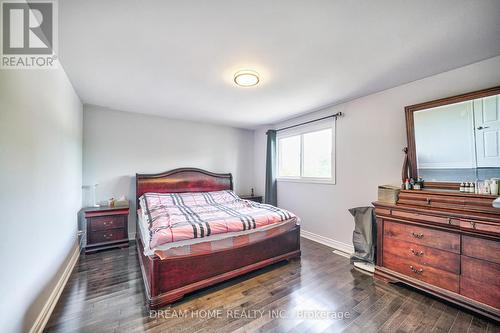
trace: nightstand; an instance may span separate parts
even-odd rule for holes
[[[105,207],[88,207],[82,209],[86,223],[86,236],[85,253],[89,253],[105,249],[117,247],[128,247],[128,222],[129,206]]]
[[[263,201],[263,196],[241,195],[243,196],[240,196],[241,199],[250,200],[258,203],[262,203]]]

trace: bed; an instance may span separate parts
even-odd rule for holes
[[[144,200],[148,195],[157,198],[176,198],[180,195],[186,198],[190,193],[194,197],[207,196],[207,193],[219,193],[223,196],[232,195],[233,185],[232,175],[214,173],[194,168],[181,168],[157,174],[136,174],[136,202],[138,207],[136,240],[138,254],[146,292],[147,304],[151,309],[156,309],[180,299],[187,293],[218,283],[277,262],[300,257],[300,226],[286,216],[275,223],[252,229],[252,223],[242,226],[241,230],[234,230],[226,234],[215,234],[207,236],[207,228],[204,229],[205,235],[200,238],[200,225],[190,226],[196,234],[196,227],[198,231],[197,239],[188,239],[185,233],[177,233],[183,237],[172,238],[172,242],[161,244],[157,238],[153,241],[159,245],[152,248],[148,246],[155,235],[151,236],[153,228],[151,222],[157,218],[146,214],[141,210],[153,210],[144,206]],[[254,206],[247,209],[273,210],[272,206],[258,204],[236,199],[239,205]],[[143,221],[149,217],[149,223]],[[157,227],[155,233],[163,227]],[[163,236],[163,242],[169,241]],[[149,224],[150,230],[144,227]],[[195,213],[188,212],[189,216]],[[149,233],[149,238],[145,234]]]

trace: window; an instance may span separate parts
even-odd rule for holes
[[[278,135],[277,141],[278,157],[278,180],[302,181],[307,182],[321,182],[334,183],[334,120],[329,121],[289,131]]]

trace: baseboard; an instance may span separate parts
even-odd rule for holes
[[[350,254],[354,253],[354,249],[353,245],[348,244],[331,239],[311,232],[304,230],[301,228],[300,236],[322,244],[340,251]]]
[[[76,244],[74,248],[69,261],[64,271],[50,295],[47,301],[43,307],[40,313],[29,331],[31,333],[37,333],[43,331],[51,315],[68,280],[70,276],[72,271],[78,260],[80,253],[80,249],[79,244]]]

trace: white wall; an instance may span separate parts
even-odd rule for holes
[[[283,182],[278,184],[278,205],[294,212],[302,218],[302,229],[338,242],[352,244],[353,219],[347,210],[352,207],[368,205],[377,198],[377,186],[383,184],[399,184],[403,159],[402,149],[406,144],[404,106],[410,105],[467,92],[500,85],[500,56],[467,66],[354,100],[275,125],[277,128],[341,111],[346,115],[337,121],[336,153],[336,185],[311,184]],[[255,181],[258,192],[263,193],[265,181],[265,154],[266,148],[265,128],[255,131]]]
[[[88,185],[98,183],[97,200],[103,200],[125,194],[133,206],[129,218],[129,233],[131,237],[135,230],[135,173],[157,173],[180,167],[197,167],[213,172],[232,173],[236,192],[240,194],[248,194],[253,184],[253,144],[253,131],[188,121],[173,120],[161,117],[111,110],[100,107],[85,105],[84,110],[83,183]]]
[[[76,243],[77,213],[81,204],[82,157],[82,106],[63,69],[53,70],[0,70],[0,210],[2,214],[0,226],[0,258],[2,274],[0,274],[0,320],[2,332],[16,332],[27,331],[32,325],[52,291]]]

